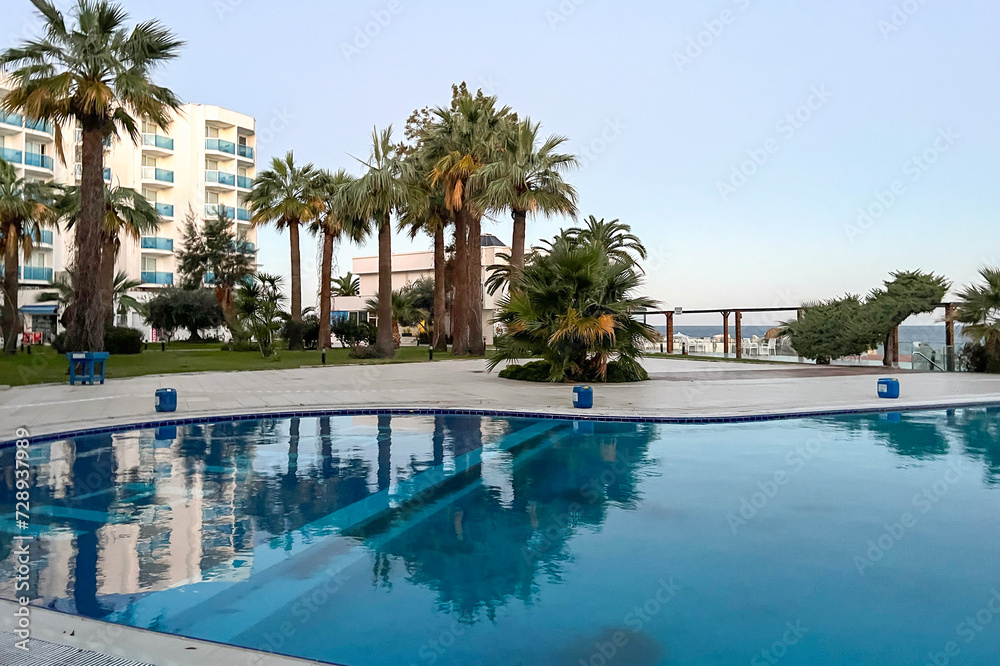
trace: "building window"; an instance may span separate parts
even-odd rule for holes
[[[206,136],[210,138],[219,138],[219,129],[206,124]]]
[[[142,264],[141,272],[157,272],[157,262],[156,258],[147,256],[143,256],[141,264]]]
[[[147,167],[151,167],[155,168],[157,165],[157,160],[155,157],[147,155],[143,155],[142,160],[142,166]]]
[[[157,198],[158,194],[156,190],[151,190],[143,187],[141,193],[144,198],[151,203],[155,204],[157,202]]]

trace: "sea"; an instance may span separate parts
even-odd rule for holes
[[[905,325],[900,327],[900,341],[901,349],[906,344],[920,342],[930,345],[937,346],[944,345],[946,340],[945,327],[943,323],[936,325]],[[722,333],[722,325],[718,326],[674,326],[674,333],[696,338],[709,338]],[[744,338],[750,338],[754,336],[763,337],[772,326],[764,326],[742,325],[742,334]],[[653,326],[662,334],[666,333],[665,325]],[[735,328],[732,324],[729,328],[731,339],[735,339]],[[956,338],[960,340],[961,332],[956,326]]]

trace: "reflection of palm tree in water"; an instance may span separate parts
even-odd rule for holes
[[[72,507],[106,515],[114,497],[115,463],[110,435],[77,437],[74,441],[75,448],[72,470]],[[98,531],[105,523],[87,522],[80,526],[83,530],[76,539],[77,549],[73,590],[73,596],[77,613],[91,618],[104,618],[114,609],[102,607],[97,598],[97,576],[99,549]]]
[[[991,407],[983,409],[967,409],[957,412],[953,410],[948,412],[948,427],[962,440],[962,447],[964,454],[976,461],[981,461],[985,468],[985,482],[991,484],[1000,484],[1000,408]]]

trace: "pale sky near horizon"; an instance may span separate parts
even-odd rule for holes
[[[566,176],[580,191],[580,212],[629,222],[651,251],[646,292],[670,308],[773,307],[871,290],[893,270],[919,268],[944,274],[959,286],[974,281],[980,265],[999,264],[1000,133],[997,117],[1000,5],[982,0],[855,0],[785,3],[745,0],[630,2],[509,0],[503,3],[290,1],[278,4],[252,0],[125,0],[133,20],[157,17],[188,42],[181,57],[157,75],[187,102],[216,104],[256,116],[260,163],[287,150],[323,168],[359,170],[351,155],[367,156],[372,126],[401,128],[413,108],[449,103],[451,83],[466,81],[543,124],[543,132],[565,134],[586,165]],[[28,0],[5,0],[0,48],[8,47],[38,25]],[[288,239],[268,229],[260,233],[260,260],[268,271],[289,274]],[[316,243],[303,235],[303,301],[312,304],[316,287]],[[529,241],[554,233],[571,222],[560,218],[529,222]],[[375,253],[374,242],[340,249],[340,270],[349,270],[351,257]],[[395,237],[395,252],[429,248],[429,240]],[[509,243],[509,217],[483,227]],[[685,324],[714,323],[691,317]]]

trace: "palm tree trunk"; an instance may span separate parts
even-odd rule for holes
[[[466,313],[469,295],[467,282],[468,250],[468,216],[465,210],[459,210],[454,214],[455,224],[455,261],[453,279],[455,292],[452,306],[451,327],[453,342],[453,354],[457,356],[464,356],[469,354],[469,338],[468,319]]]
[[[101,304],[103,312],[103,321],[106,328],[114,325],[114,294],[116,247],[115,239],[102,234],[102,245],[100,269],[101,297]]]
[[[395,348],[392,332],[392,288],[391,245],[392,233],[390,217],[386,215],[379,225],[378,237],[379,249],[378,261],[379,267],[379,285],[377,319],[377,334],[376,338],[378,351],[382,357],[391,358],[395,356]]]
[[[5,248],[3,289],[4,294],[4,306],[2,312],[2,326],[4,338],[4,352],[8,354],[16,353],[18,341],[22,328],[20,322],[18,303],[18,297],[19,281],[18,277],[19,259],[18,247],[20,238],[17,236],[15,227],[11,223],[4,232],[4,236],[8,241]]]
[[[302,322],[301,309],[301,287],[299,233],[298,223],[295,220],[289,223],[289,232],[291,255],[291,310],[290,314],[293,322]]]
[[[436,225],[434,236],[434,301],[433,305],[434,315],[432,347],[436,351],[446,351],[447,345],[445,330],[446,311],[445,256],[444,223]]]
[[[474,356],[485,356],[485,344],[483,336],[482,306],[483,302],[482,259],[481,242],[481,218],[477,214],[470,217],[468,236],[468,281],[469,297],[467,314],[469,330],[469,344],[470,354]]]
[[[75,297],[66,338],[68,351],[104,351],[104,322],[101,293],[100,271],[102,248],[102,224],[105,212],[103,173],[103,138],[101,130],[90,120],[82,119],[82,152],[81,207],[76,226],[75,240],[76,252],[74,263],[75,277]]]
[[[319,329],[318,350],[330,349],[331,333],[331,317],[332,261],[334,238],[329,232],[324,231],[322,254],[321,279],[319,317]]]
[[[512,276],[520,272],[524,265],[524,259],[526,228],[526,211],[513,210],[513,230],[512,235],[511,258]]]
[[[895,353],[895,338],[893,329],[890,329],[886,336],[884,344],[884,350],[883,365],[890,368],[893,364],[893,360]]]
[[[232,286],[227,285],[223,286],[216,286],[214,290],[217,301],[223,314],[224,319],[233,339],[236,340],[239,326],[235,310],[235,304],[233,295],[234,291]]]

